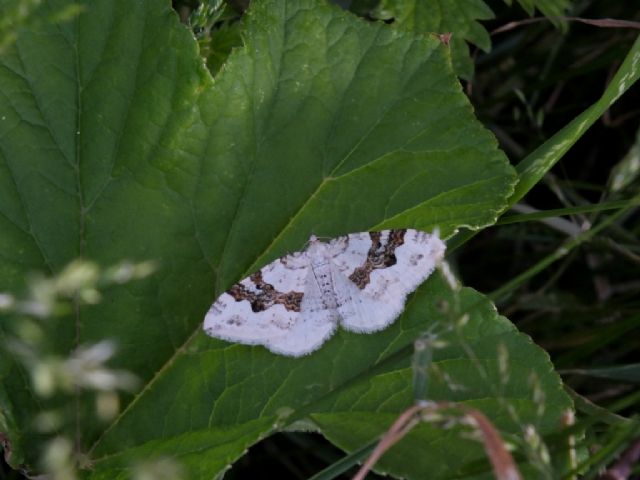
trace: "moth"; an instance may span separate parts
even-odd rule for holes
[[[277,354],[298,357],[315,351],[334,333],[339,325],[351,332],[372,333],[383,329],[392,323],[403,310],[407,295],[416,289],[432,272],[443,259],[446,247],[443,241],[436,235],[410,229],[395,229],[372,232],[353,233],[324,242],[312,235],[305,250],[282,257],[234,285],[217,299],[206,315],[203,329],[210,336],[229,341],[252,345],[262,345]]]

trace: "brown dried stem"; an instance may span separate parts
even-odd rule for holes
[[[512,30],[521,26],[536,23],[548,21],[555,19],[566,21],[571,21],[586,24],[603,28],[617,28],[640,29],[640,22],[607,18],[599,19],[592,19],[576,17],[536,17],[532,18],[510,22],[492,31],[490,35]]]
[[[428,421],[424,416],[444,410],[456,410],[461,412],[467,422],[480,433],[486,454],[491,463],[495,477],[499,480],[520,480],[521,476],[510,453],[505,447],[504,443],[499,433],[486,416],[478,410],[449,402],[434,402],[423,405],[414,405],[402,413],[382,438],[372,453],[353,478],[353,480],[363,480],[384,453],[400,440],[416,425],[422,421]]]

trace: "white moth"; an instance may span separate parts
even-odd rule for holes
[[[339,323],[348,331],[370,333],[383,329],[392,323],[403,310],[407,295],[417,288],[443,259],[446,246],[438,236],[410,229],[397,229],[349,234],[324,243],[312,235],[306,249],[278,259],[233,286],[218,298],[205,316],[204,329],[208,335],[229,341],[253,345],[263,345],[274,353],[298,357],[318,349],[335,331]]]

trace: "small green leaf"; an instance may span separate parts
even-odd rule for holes
[[[452,33],[450,44],[452,60],[455,72],[463,78],[470,79],[473,75],[473,64],[466,41],[474,44],[485,51],[489,51],[491,47],[491,40],[486,30],[477,20],[493,19],[493,13],[483,0],[383,0],[376,11],[376,16],[384,19],[393,17],[395,26],[418,33],[436,33],[441,34]]]
[[[492,19],[493,13],[484,0],[383,0],[374,12],[377,18],[394,20],[394,26],[417,33],[436,34],[452,33],[450,44],[452,61],[456,75],[469,80],[473,75],[474,68],[467,43],[472,43],[487,53],[491,48],[491,40],[487,30],[477,21]],[[518,0],[518,2],[531,17],[537,8],[557,26],[564,28],[566,22],[561,19],[570,4],[570,0]],[[504,0],[508,5],[512,4],[511,0]]]

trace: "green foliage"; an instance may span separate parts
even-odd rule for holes
[[[77,424],[107,423],[115,418],[119,409],[119,391],[136,391],[139,381],[130,372],[110,368],[106,363],[115,355],[116,347],[114,341],[105,339],[97,342],[80,344],[70,352],[58,351],[55,341],[61,328],[65,327],[64,316],[83,305],[97,304],[101,297],[100,290],[116,284],[121,284],[148,276],[154,270],[151,263],[132,264],[127,262],[101,271],[97,265],[84,261],[74,261],[53,278],[35,276],[30,279],[28,293],[23,297],[16,297],[9,294],[0,294],[0,312],[4,313],[2,320],[3,334],[0,345],[0,357],[3,361],[2,379],[9,379],[13,370],[26,370],[31,396],[37,407],[28,421],[19,425],[15,423],[19,408],[13,402],[20,396],[3,388],[0,418],[6,460],[16,465],[22,464],[30,456],[40,461],[34,467],[47,472],[54,480],[68,480],[76,478],[77,465],[86,463],[86,459],[73,446],[74,430],[68,425],[74,416]],[[14,435],[21,431],[29,438],[38,438],[38,443],[27,445],[14,441]],[[85,407],[93,403],[94,410],[89,416],[78,402],[80,393]]]
[[[60,457],[75,459],[91,478],[153,478],[163,471],[167,478],[210,478],[221,474],[252,445],[278,430],[316,430],[346,452],[355,452],[374,441],[413,400],[412,342],[428,330],[437,338],[429,369],[429,399],[460,402],[484,411],[518,451],[522,467],[549,475],[572,467],[551,465],[540,437],[558,433],[572,404],[547,354],[497,312],[488,298],[469,288],[455,289],[437,273],[410,297],[405,313],[389,328],[372,336],[340,332],[316,353],[298,360],[274,355],[262,348],[231,344],[204,336],[201,322],[211,302],[233,282],[288,251],[299,250],[311,234],[326,236],[391,227],[436,228],[449,239],[462,227],[475,232],[496,222],[499,215],[535,185],[569,147],[637,78],[637,44],[601,101],[573,126],[557,134],[514,171],[491,134],[477,121],[452,69],[448,49],[435,38],[363,20],[318,0],[256,0],[240,23],[222,2],[208,2],[190,16],[198,43],[164,0],[95,0],[83,2],[81,12],[71,23],[36,9],[31,21],[8,42],[0,61],[0,293],[29,289],[28,272],[49,273],[46,317],[56,316],[33,363],[7,346],[38,312],[15,310],[15,295],[0,296],[0,343],[0,430],[12,467],[75,474],[40,463],[45,439],[31,425],[49,394],[54,407],[67,406],[64,420],[50,434],[73,441],[53,444]],[[423,423],[380,461],[379,471],[410,478],[486,478],[490,471],[481,444],[467,436],[468,429]],[[119,346],[112,366],[124,390],[132,373],[142,385],[124,398],[124,409],[105,423],[92,420],[96,400],[80,390],[88,386],[69,377],[67,358],[77,358],[108,337]],[[140,282],[103,286],[99,272],[125,258],[154,261],[158,272]],[[457,25],[464,37],[488,49],[488,37],[475,21],[490,15],[482,1]],[[69,288],[62,282],[77,257],[97,262]],[[57,359],[49,373],[51,390],[43,389],[35,367],[43,355]],[[233,46],[242,38],[243,46],[212,55],[225,28]],[[416,14],[411,31],[436,28]],[[74,3],[58,0],[46,4],[54,11],[67,11]],[[570,441],[561,435],[552,445],[564,450]],[[204,54],[216,76],[214,81],[200,58]],[[68,299],[58,309],[58,296]]]
[[[189,15],[188,23],[196,35],[200,49],[200,54],[205,58],[208,69],[215,75],[225,62],[234,47],[241,47],[241,25],[234,10],[223,0],[205,0]]]
[[[485,20],[493,18],[493,13],[484,0],[382,0],[375,10],[375,17],[383,19],[393,19],[398,28],[420,33],[437,33],[441,34],[452,33],[450,43],[452,60],[455,72],[463,78],[470,79],[473,75],[473,63],[469,53],[469,49],[466,42],[470,42],[486,52],[491,49],[491,41],[488,33],[478,20]],[[570,0],[518,0],[520,5],[526,10],[529,15],[533,15],[536,8],[558,25],[564,25],[558,17],[563,16],[570,4]],[[504,0],[507,4],[511,5],[511,0]]]
[[[463,78],[470,79],[473,74],[473,63],[469,52],[469,48],[466,42],[472,43],[485,51],[490,51],[491,43],[489,35],[483,26],[477,20],[493,19],[493,13],[483,0],[451,0],[444,2],[437,0],[383,0],[376,12],[376,17],[384,19],[394,19],[394,23],[399,28],[419,33],[437,33],[441,34],[452,33],[450,44],[452,60],[455,72]]]

